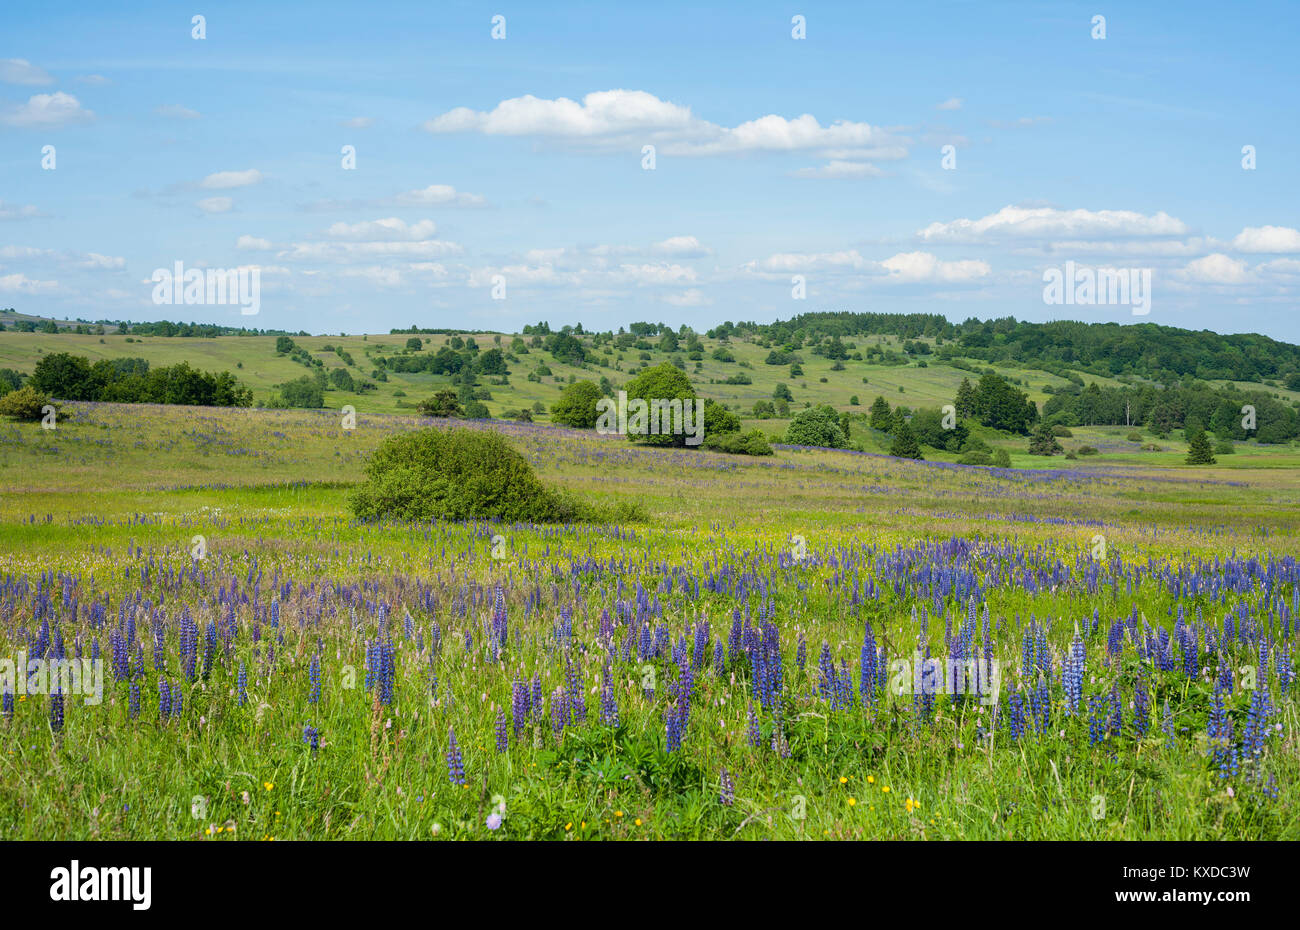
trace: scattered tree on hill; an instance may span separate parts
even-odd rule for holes
[[[560,397],[551,409],[551,418],[554,422],[580,429],[591,429],[595,427],[598,415],[596,406],[602,395],[597,385],[589,380],[578,380],[565,388]]]
[[[922,459],[922,453],[915,433],[908,422],[903,418],[895,426],[890,452],[891,456],[918,460]]]
[[[1035,430],[1031,438],[1028,449],[1029,453],[1035,455],[1049,456],[1061,453],[1063,448],[1052,433],[1051,427],[1042,422]]]
[[[465,416],[465,411],[460,402],[457,392],[451,389],[442,389],[418,404],[418,409],[422,416],[442,418],[453,418]]]
[[[1196,427],[1189,437],[1188,453],[1185,460],[1187,465],[1208,465],[1217,464],[1213,449],[1204,430]]]

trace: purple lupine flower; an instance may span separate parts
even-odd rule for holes
[[[504,709],[499,709],[497,715],[495,727],[496,733],[496,750],[498,754],[503,754],[507,752],[508,748],[508,725]]]
[[[319,653],[314,653],[312,658],[309,669],[310,690],[308,698],[308,703],[314,704],[319,702],[321,694],[321,666]]]
[[[449,779],[453,785],[464,786],[466,781],[461,750],[457,744],[454,729],[449,729],[449,745],[446,755]]]

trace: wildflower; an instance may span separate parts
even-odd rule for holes
[[[449,729],[449,747],[446,754],[449,778],[450,782],[454,785],[467,786],[464,771],[462,755],[455,738],[454,729]]]

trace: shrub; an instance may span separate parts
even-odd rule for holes
[[[706,432],[703,445],[706,449],[726,453],[764,456],[773,454],[773,450],[761,430],[755,429],[745,433],[737,432],[728,432],[714,435]]]
[[[1091,456],[1099,454],[1099,450],[1094,447],[1085,445],[1080,447],[1076,450],[1078,455],[1083,456]]]
[[[964,453],[957,460],[958,464],[967,465],[975,465],[988,466],[993,464],[993,460],[992,456],[989,452],[972,450]]]
[[[1073,438],[1073,433],[1069,428],[1060,424],[1051,427],[1052,435],[1059,438]]]
[[[379,446],[366,465],[366,481],[354,490],[349,500],[353,512],[358,519],[437,520],[457,521],[483,519],[539,523],[567,522],[578,516],[577,504],[543,485],[523,455],[495,431],[465,429],[428,429],[390,437]]]
[[[801,410],[792,420],[787,429],[785,440],[787,444],[833,448],[844,448],[847,440],[842,429],[839,416],[828,404]]]
[[[280,395],[285,405],[292,407],[313,408],[320,408],[324,406],[324,397],[321,385],[313,378],[309,376],[303,376],[297,379],[285,383],[280,386]]]
[[[430,417],[460,417],[465,415],[461,405],[456,391],[449,389],[443,389],[418,404],[418,409],[423,416]]]
[[[1007,468],[1011,467],[1010,453],[1005,449],[999,448],[994,451],[992,458],[992,464],[996,467]]]
[[[29,385],[9,392],[0,397],[0,415],[21,421],[39,421],[44,417],[43,408],[48,405],[54,406],[56,411],[56,420],[66,419],[66,414],[62,413],[59,405],[53,405],[50,398]]]

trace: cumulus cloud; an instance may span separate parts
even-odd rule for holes
[[[696,236],[674,236],[652,245],[650,251],[654,254],[686,259],[695,258],[702,258],[711,254],[711,250],[702,245]]]
[[[1272,225],[1259,227],[1246,227],[1234,238],[1232,245],[1238,251],[1252,253],[1293,253],[1300,252],[1300,230]]]
[[[987,277],[991,272],[990,264],[981,260],[941,261],[931,253],[916,251],[896,255],[880,263],[889,273],[889,280],[901,283],[933,282],[954,284],[972,282]]]
[[[1232,258],[1222,253],[1214,253],[1188,263],[1182,271],[1182,277],[1188,280],[1201,283],[1223,285],[1245,283],[1251,279],[1246,261]]]
[[[996,212],[978,219],[964,218],[945,223],[937,222],[917,232],[919,238],[929,241],[971,241],[1010,238],[1043,238],[1065,236],[1088,238],[1185,235],[1188,229],[1182,222],[1162,211],[1150,216],[1132,211],[1118,210],[1089,211],[1085,209],[1063,210],[1047,207],[1032,208],[1007,206]]]
[[[388,218],[349,224],[341,222],[335,223],[328,228],[327,233],[331,238],[358,240],[429,240],[436,233],[436,225],[432,220],[426,219],[410,224],[398,218]]]
[[[11,293],[34,294],[48,293],[57,290],[59,286],[59,281],[46,281],[32,279],[21,273],[0,276],[0,292]]]
[[[234,205],[231,197],[221,196],[202,199],[198,201],[196,205],[204,212],[210,214],[215,214],[224,213],[230,211]]]
[[[824,126],[810,113],[791,119],[771,114],[727,128],[694,116],[689,107],[665,101],[645,91],[618,89],[589,93],[580,102],[567,98],[546,99],[528,95],[501,101],[492,110],[478,111],[464,107],[455,108],[422,124],[431,133],[475,132],[487,135],[541,136],[577,144],[620,147],[649,142],[662,146],[665,153],[679,155],[712,155],[761,151],[799,151],[876,145],[890,140],[885,132],[868,124],[841,120]]]
[[[0,123],[20,128],[36,128],[51,129],[73,124],[87,122],[94,118],[93,112],[82,107],[76,97],[60,91],[52,94],[38,94],[31,97],[26,104],[12,106],[0,114]]]
[[[253,185],[261,181],[264,176],[256,169],[249,169],[241,171],[224,171],[211,174],[205,177],[200,183],[200,187],[207,189],[230,189]]]
[[[77,262],[79,267],[94,270],[121,270],[125,268],[125,261],[124,257],[110,256],[92,252],[80,257]]]
[[[323,242],[294,243],[279,253],[279,257],[293,261],[324,262],[342,262],[358,260],[395,259],[417,260],[439,258],[447,255],[460,254],[463,250],[459,244],[438,240],[415,241]]]
[[[51,84],[55,81],[45,70],[24,59],[0,59],[0,82],[21,85],[46,85]]]
[[[395,204],[414,206],[439,206],[443,205],[466,206],[480,206],[487,203],[482,196],[458,191],[450,185],[431,185],[425,188],[407,191],[397,195],[393,200]]]
[[[810,253],[776,253],[761,261],[751,262],[746,265],[747,270],[774,273],[794,273],[821,270],[868,270],[874,264],[862,257],[857,250],[843,250],[834,252]]]
[[[272,242],[266,239],[245,234],[238,237],[236,244],[236,248],[240,250],[269,250],[273,248]]]
[[[374,123],[374,119],[367,117],[356,117],[342,121],[340,125],[345,128],[356,129],[363,129],[370,128]]]
[[[937,110],[947,111],[960,110],[963,104],[963,98],[952,97],[935,106]]]
[[[884,173],[878,167],[870,163],[839,160],[834,160],[822,166],[805,168],[793,172],[794,177],[832,179],[878,177]]]

